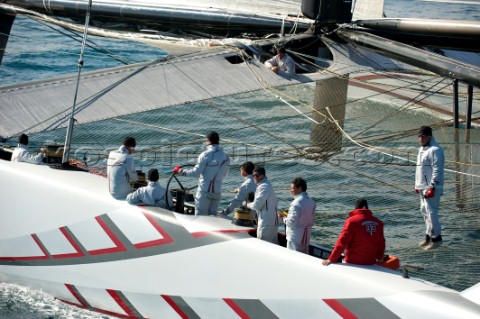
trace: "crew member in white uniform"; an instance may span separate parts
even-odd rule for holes
[[[231,212],[236,208],[242,206],[243,202],[248,202],[248,198],[250,193],[255,193],[256,189],[256,185],[253,178],[253,171],[255,167],[253,163],[249,161],[243,163],[240,169],[240,173],[245,179],[241,186],[234,191],[236,195],[229,205],[221,212],[226,215],[227,215]],[[253,214],[256,213],[252,210]]]
[[[253,202],[247,203],[247,207],[256,211],[258,217],[257,238],[260,239],[277,244],[278,242],[278,228],[277,205],[277,199],[273,188],[270,182],[265,175],[265,169],[262,167],[255,167],[253,175],[255,183],[257,184],[254,200]]]
[[[14,150],[12,154],[11,161],[16,162],[24,162],[36,164],[40,164],[45,156],[44,149],[40,148],[41,152],[35,155],[29,152],[28,147],[28,142],[29,142],[27,134],[21,134],[18,139],[19,143],[18,145]]]
[[[219,136],[217,132],[211,131],[206,136],[207,150],[201,153],[197,159],[197,163],[193,169],[182,169],[181,166],[176,166],[173,170],[174,173],[189,177],[199,177],[198,186],[195,198],[195,215],[216,215],[221,198],[222,183],[223,179],[227,176],[229,167],[230,159],[219,145]]]
[[[141,205],[152,206],[169,209],[173,209],[173,203],[170,194],[166,194],[166,189],[160,185],[159,181],[159,173],[157,169],[153,168],[148,171],[148,182],[147,186],[142,187],[138,188],[135,192],[128,194],[127,199],[126,197],[127,202],[133,205]],[[166,204],[168,199],[168,205]]]
[[[138,180],[138,175],[135,169],[134,160],[131,155],[135,151],[136,142],[133,137],[128,137],[123,141],[123,145],[117,150],[110,152],[107,163],[107,177],[109,185],[109,191],[114,198],[121,200],[125,200],[127,196],[132,190],[130,183]]]
[[[277,54],[273,58],[269,59],[263,64],[267,67],[274,72],[278,74],[283,73],[289,75],[295,75],[296,71],[295,68],[295,64],[294,60],[290,56],[286,54],[285,48],[281,47],[277,49]]]
[[[437,144],[432,135],[432,128],[427,126],[423,126],[419,129],[418,140],[420,145],[417,159],[415,179],[415,190],[420,196],[420,209],[425,221],[426,227],[426,234],[425,239],[418,245],[426,250],[438,247],[442,244],[441,227],[439,216],[440,198],[443,193],[444,177],[444,151],[442,147]]]
[[[286,230],[287,248],[293,250],[308,254],[309,246],[310,242],[311,228],[314,223],[316,206],[315,202],[309,197],[306,191],[307,189],[307,184],[305,180],[297,176],[291,183],[290,188],[290,193],[294,196],[294,200],[291,202],[287,216],[283,216],[282,212],[278,212],[279,217],[282,218],[286,226]]]

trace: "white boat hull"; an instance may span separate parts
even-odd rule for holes
[[[124,318],[342,318],[348,313],[363,318],[424,318],[430,316],[433,309],[443,309],[436,318],[480,318],[480,306],[462,297],[458,292],[416,279],[404,279],[400,273],[377,266],[360,266],[337,264],[324,267],[319,259],[253,238],[248,234],[252,229],[231,224],[229,220],[208,216],[190,216],[155,208],[136,207],[110,197],[106,178],[84,172],[54,170],[46,166],[0,161],[2,220],[0,236],[0,280],[13,282],[46,291],[59,299],[76,306]]]

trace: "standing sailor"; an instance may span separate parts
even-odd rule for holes
[[[36,164],[40,164],[45,156],[44,150],[45,149],[41,148],[41,153],[34,155],[29,152],[28,147],[29,140],[27,134],[21,134],[18,139],[19,144],[15,149],[12,154],[11,161],[16,162],[24,162]]]
[[[246,205],[247,207],[256,211],[258,217],[257,238],[260,239],[277,244],[278,242],[278,228],[277,205],[276,195],[270,182],[265,175],[265,169],[262,167],[255,167],[253,175],[254,180],[257,185],[255,193],[254,201]]]
[[[109,185],[109,190],[112,196],[117,199],[122,200],[126,199],[127,195],[132,192],[132,188],[129,182],[134,182],[138,180],[138,175],[135,169],[134,160],[131,155],[135,150],[136,142],[133,137],[128,137],[124,139],[123,144],[118,150],[110,152],[107,163],[107,177]]]
[[[438,145],[432,135],[432,128],[427,126],[423,126],[419,129],[418,136],[418,140],[420,145],[417,160],[415,179],[415,190],[420,196],[420,210],[424,218],[426,226],[426,232],[425,239],[418,245],[426,250],[438,247],[442,244],[441,230],[441,226],[439,218],[440,197],[443,193],[444,175],[444,152],[442,147]]]
[[[207,150],[201,153],[197,159],[197,163],[194,168],[189,170],[180,168],[182,166],[176,166],[173,170],[174,173],[189,177],[199,177],[198,186],[195,198],[195,215],[216,215],[221,198],[221,194],[222,182],[228,173],[230,159],[219,145],[219,133],[212,131],[206,135]]]
[[[283,221],[286,225],[286,230],[287,248],[293,250],[308,254],[310,242],[311,228],[314,222],[316,206],[315,202],[310,198],[306,192],[307,188],[307,183],[303,178],[297,177],[291,182],[290,191],[294,199],[291,203],[289,208],[288,215],[284,216],[281,212],[278,212],[278,216],[283,219]]]

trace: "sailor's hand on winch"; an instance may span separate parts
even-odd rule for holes
[[[222,210],[217,211],[217,215],[228,215],[230,213],[230,209],[228,207]]]
[[[287,218],[288,214],[288,210],[283,210],[285,211],[277,211],[277,215],[280,220],[283,221]]]

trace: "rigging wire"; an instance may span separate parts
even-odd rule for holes
[[[129,120],[117,118],[113,118],[111,119],[119,122],[123,122],[131,124],[141,125],[142,126],[149,127],[161,130],[166,131],[177,133],[182,133],[180,134],[195,136],[200,138],[204,138],[206,136],[203,134],[195,133],[183,130],[175,129],[173,129],[156,125],[145,123]],[[224,141],[235,144],[240,144],[255,147],[261,148],[267,150],[271,150],[271,148],[256,144],[241,142],[239,142],[235,140],[226,138],[222,138],[222,141]]]
[[[352,142],[360,147],[375,151],[387,155],[391,156],[398,159],[406,161],[410,161],[409,159],[405,159],[405,158],[388,153],[385,152],[385,150],[392,150],[386,148],[373,146],[356,140],[346,133],[343,129],[338,123],[338,122],[334,120],[334,122],[337,126],[337,127],[342,133],[342,134]],[[470,176],[475,177],[480,177],[480,175],[478,175],[457,171],[458,170],[445,169],[445,171],[452,172],[458,174]],[[329,108],[326,108],[328,113],[333,120],[333,116],[330,111]]]
[[[247,61],[248,61],[248,59],[244,59],[247,63],[248,64],[250,69],[259,83],[261,83],[265,90],[270,91],[270,90],[274,91],[274,89],[270,87],[267,87],[266,82],[263,78],[260,80],[257,78],[261,77],[259,74],[254,71]],[[432,88],[441,83],[444,79],[440,77],[440,80],[432,85],[431,84],[431,88]],[[338,124],[334,119],[329,110],[328,111],[331,117],[330,121],[338,126]],[[318,110],[314,110],[311,106],[307,105],[303,105],[305,106],[312,109],[317,112],[324,116],[326,115],[320,113]],[[445,84],[445,86],[437,90],[433,93],[431,93],[431,95],[442,90],[447,86]],[[385,118],[385,119],[376,123],[377,125],[382,122],[386,120],[388,118]],[[417,101],[417,98],[413,98],[406,104],[407,106],[409,102],[413,100]],[[402,111],[407,107],[402,106]],[[349,138],[353,141],[354,141],[354,138]],[[397,90],[400,88],[396,88],[393,90]],[[418,85],[418,82],[413,83]],[[390,151],[395,151],[392,149],[390,149]],[[394,114],[391,115],[391,116],[387,116],[389,117],[393,116]],[[427,90],[428,93],[431,90]],[[298,101],[296,101],[300,103],[302,102]],[[294,109],[298,111],[296,108]],[[383,148],[381,149],[385,149],[387,148]],[[412,83],[408,84],[411,85]],[[421,94],[417,95],[420,96]],[[427,98],[426,96],[424,99]],[[345,133],[344,131],[341,132]],[[397,113],[399,112],[394,112]]]
[[[83,58],[84,51],[87,37],[89,21],[90,21],[90,15],[92,3],[92,0],[89,0],[87,8],[83,38],[81,47],[80,56],[78,63],[78,71],[76,81],[75,91],[73,101],[72,111],[69,120],[68,128],[66,134],[64,146],[64,151],[62,159],[62,163],[67,163],[69,159],[70,152],[71,146],[71,142],[73,131],[75,119],[74,120],[76,104],[79,87],[81,72],[84,63]]]
[[[71,39],[77,42],[82,42],[82,38],[79,33],[70,29],[66,25],[53,24],[60,28],[52,27],[52,21],[42,18],[42,17],[29,14],[18,13],[18,14],[32,20],[53,31]],[[123,64],[131,64],[132,62],[127,59],[100,45],[88,38],[85,45],[93,50],[101,53],[109,58],[113,59]],[[23,25],[22,28],[28,28],[31,30],[37,30],[43,32],[43,29],[32,26],[27,26]],[[61,53],[71,55],[79,55],[75,53],[56,51],[56,53]],[[91,57],[100,58],[103,56],[95,55],[84,55]],[[8,36],[23,37],[18,35],[3,35]]]
[[[264,91],[272,95],[293,109],[297,112],[311,121],[316,124],[322,124],[303,113],[297,108],[287,101],[280,96],[281,95],[288,97],[300,104],[306,106],[298,100],[297,100],[292,97],[282,93],[278,90],[276,90],[268,85],[267,81],[257,72],[253,68],[246,58],[244,51],[237,48],[242,55],[245,62],[255,79],[262,87]],[[327,117],[319,111],[312,108],[318,114],[322,116],[326,119]]]
[[[81,111],[90,106],[104,95],[106,94],[121,84],[150,66],[158,63],[162,60],[157,60],[151,62],[144,65],[139,68],[136,68],[133,72],[122,78],[112,84],[90,96],[81,101],[75,110],[75,114]],[[27,131],[48,122],[53,119],[60,116],[66,112],[69,111],[70,107],[66,107],[64,110],[60,111],[41,122],[38,123],[26,129]],[[64,116],[58,119],[43,130],[51,130],[61,127],[67,119],[68,115],[64,115]]]
[[[415,103],[421,102],[423,100],[428,98],[430,96],[426,95],[421,99],[417,99],[420,97],[425,94],[424,93],[423,91],[416,96],[405,102],[404,105],[400,105],[398,108],[394,109],[391,113],[384,116],[384,117],[377,121],[373,123],[369,126],[363,130],[357,133],[353,136],[353,138],[357,138],[357,137],[362,135],[366,132],[367,132],[373,128],[377,125],[398,114],[404,111],[408,108],[410,107],[412,100]],[[436,86],[440,83],[442,83],[444,79],[440,79],[439,83],[434,83],[431,87],[431,88]],[[435,92],[430,95],[432,95],[437,92]],[[427,92],[431,93],[430,91]]]
[[[125,58],[124,58],[110,50],[98,44],[91,39],[87,39],[86,46],[105,55],[109,58],[111,58],[125,65],[133,63]],[[47,27],[54,31],[55,31],[75,41],[82,42],[82,39],[78,33],[74,31],[63,26],[58,26],[64,30],[55,28],[48,23],[41,19],[34,17],[30,16],[28,17]],[[64,31],[69,31],[68,33]]]

